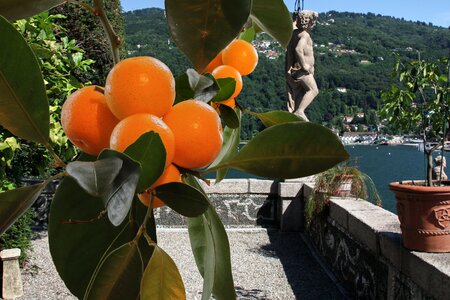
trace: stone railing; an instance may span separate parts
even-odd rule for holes
[[[423,253],[410,251],[402,247],[399,221],[397,215],[366,201],[353,198],[331,198],[329,210],[326,215],[316,218],[305,232],[311,242],[321,258],[332,271],[337,280],[349,293],[352,298],[367,299],[450,299],[449,287],[450,283],[450,253]],[[312,185],[304,184],[302,197],[308,197],[312,190]]]

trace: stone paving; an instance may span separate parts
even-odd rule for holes
[[[299,233],[282,233],[274,229],[253,228],[228,230],[228,234],[231,246],[231,252],[234,280],[239,299],[346,299],[314,258]],[[76,299],[67,290],[58,276],[49,256],[47,236],[45,231],[39,238],[33,241],[34,250],[31,261],[23,271],[24,295],[18,300],[63,299]],[[187,230],[183,229],[160,229],[158,234],[159,245],[171,255],[179,269],[186,287],[187,299],[201,299],[202,279],[198,272],[191,252]]]

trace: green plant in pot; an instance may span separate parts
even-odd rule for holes
[[[450,221],[448,217],[450,210],[450,181],[439,178],[434,181],[432,177],[433,163],[433,152],[443,149],[444,142],[448,132],[449,118],[449,60],[445,59],[429,62],[418,59],[403,63],[398,60],[394,66],[393,78],[396,82],[392,84],[390,89],[382,92],[381,97],[385,104],[379,113],[380,117],[385,118],[398,129],[406,133],[420,131],[423,141],[426,164],[425,180],[412,180],[390,183],[390,189],[396,194],[397,210],[401,226],[403,244],[407,249],[429,252],[450,252]],[[432,145],[430,148],[425,145]]]
[[[314,217],[320,214],[328,206],[330,197],[352,197],[360,199],[369,200],[377,205],[381,205],[381,200],[371,178],[354,166],[344,163],[323,172],[316,176],[314,188],[306,202],[305,209],[305,220],[306,226],[310,225]]]

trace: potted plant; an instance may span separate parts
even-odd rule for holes
[[[449,113],[449,77],[448,73],[449,59],[443,59],[432,62],[425,61],[420,59],[403,63],[398,60],[394,66],[393,77],[396,81],[387,91],[383,91],[381,95],[384,105],[379,114],[398,129],[406,133],[409,132],[420,131],[423,141],[423,149],[426,160],[426,172],[425,180],[412,180],[390,183],[390,189],[395,193],[397,202],[397,211],[401,227],[403,244],[407,249],[430,252],[450,252],[450,222],[449,218],[450,206],[450,181],[445,180],[441,177],[433,180],[432,176],[433,164],[433,152],[437,150],[443,151],[445,139],[448,133]],[[434,145],[428,148],[424,145]]]
[[[366,174],[360,171],[357,167],[346,164],[341,164],[339,165],[319,174],[316,178],[314,188],[309,198],[307,199],[305,207],[305,218],[306,226],[309,226],[314,216],[320,214],[329,203],[329,199],[333,196],[342,197],[352,197],[360,199],[369,200],[373,202],[377,205],[381,205],[381,201],[374,184],[371,178]]]

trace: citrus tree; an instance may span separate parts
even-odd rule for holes
[[[175,263],[158,244],[153,208],[163,205],[186,217],[192,249],[198,269],[204,279],[202,298],[236,299],[233,280],[228,239],[222,222],[199,182],[205,173],[216,171],[216,182],[221,182],[230,167],[259,176],[278,179],[303,177],[321,172],[348,158],[347,153],[337,137],[323,126],[303,121],[294,115],[283,111],[256,113],[243,109],[236,99],[242,84],[241,77],[252,72],[257,63],[257,55],[249,42],[258,31],[265,31],[286,47],[293,29],[290,15],[282,0],[229,0],[225,1],[169,0],[165,2],[167,21],[173,40],[191,61],[193,68],[175,78],[164,63],[153,57],[138,57],[120,61],[119,50],[121,44],[104,13],[102,0],[92,2],[52,0],[1,0],[0,5],[0,28],[2,44],[0,51],[0,125],[16,136],[45,146],[52,154],[60,173],[40,184],[19,188],[0,194],[0,234],[4,232],[36,199],[49,181],[55,178],[63,178],[52,202],[49,229],[50,252],[58,272],[72,293],[80,299],[185,299],[183,283]],[[33,15],[63,2],[71,2],[85,8],[100,18],[111,43],[111,50],[116,64],[107,77],[105,87],[89,86],[79,90],[69,96],[62,109],[61,121],[67,136],[82,152],[75,161],[66,164],[59,158],[49,142],[49,105],[41,72],[34,53],[10,22]],[[238,151],[240,132],[240,117],[242,113],[251,113],[267,127]]]

